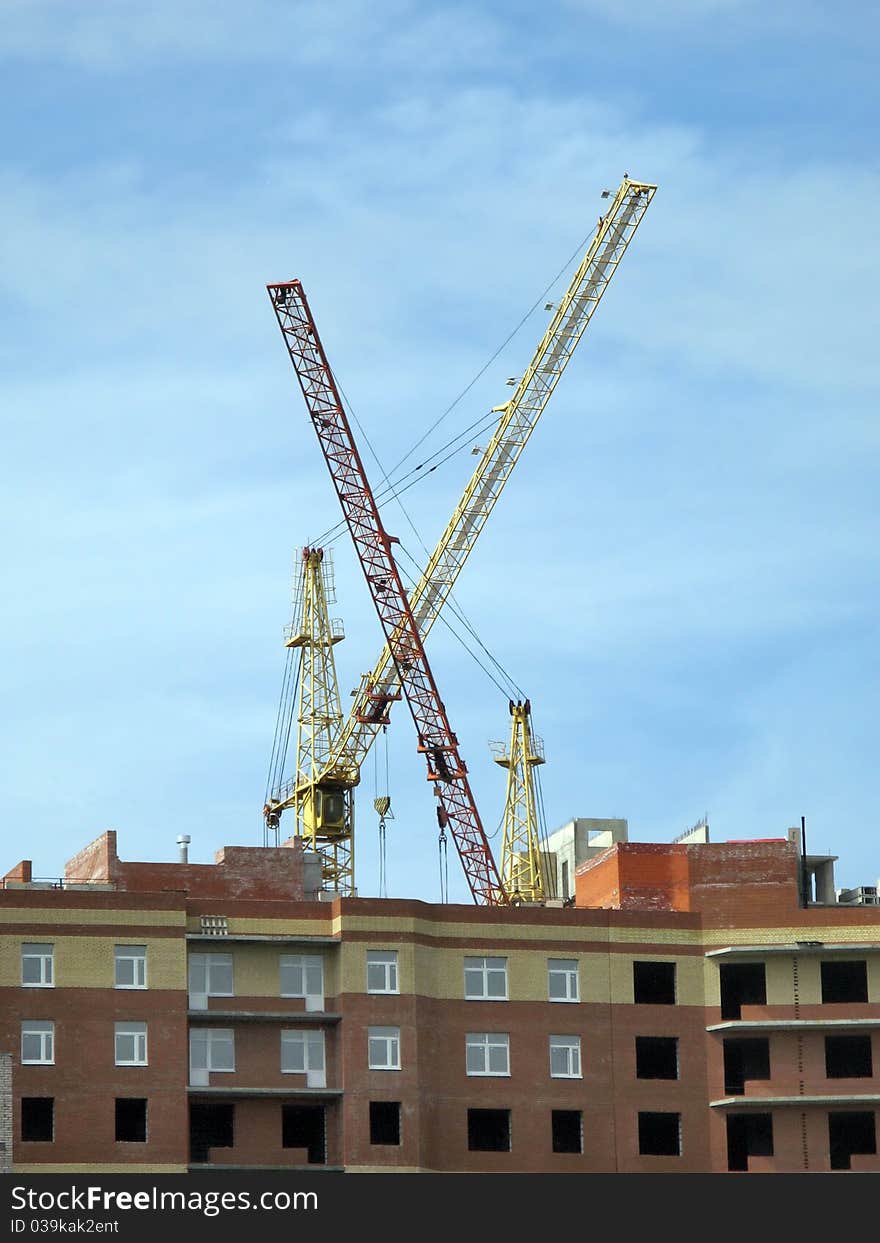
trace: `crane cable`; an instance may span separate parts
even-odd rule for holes
[[[401,467],[458,405],[519,332],[548,294],[581,254],[592,235],[588,234],[578,245],[567,260],[509,334],[469,382],[389,472],[385,472],[365,435],[365,439],[385,479],[386,487],[374,495],[377,503],[389,495],[398,496],[463,449],[464,445],[460,445],[423,475],[419,474],[427,464],[444,452],[458,441],[470,437],[470,433],[477,428],[482,432],[495,425],[495,411],[477,420],[392,484],[392,478]],[[341,522],[329,529],[315,544],[322,547],[324,542],[332,542],[344,532],[345,524]],[[400,486],[406,479],[412,479],[405,489]],[[351,412],[350,403],[343,392],[343,397]],[[362,426],[358,423],[359,430],[363,433]]]

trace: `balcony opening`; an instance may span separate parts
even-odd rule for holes
[[[679,1113],[655,1112],[640,1112],[638,1116],[639,1155],[673,1155],[677,1156],[681,1154],[681,1118]]]
[[[282,1105],[282,1147],[287,1148],[299,1148],[307,1150],[307,1160],[309,1164],[324,1164],[326,1160],[326,1134],[324,1106],[289,1105]]]
[[[634,1002],[638,1004],[654,1004],[675,1005],[675,964],[670,962],[636,961],[633,964],[633,982]]]
[[[830,1163],[832,1170],[850,1170],[852,1156],[876,1154],[876,1139],[875,1118],[873,1112],[845,1111],[847,1112],[833,1112],[828,1114]]]
[[[750,1080],[770,1080],[769,1038],[738,1038],[723,1040],[724,1070],[724,1090],[727,1095],[744,1095],[746,1082]]]
[[[145,1143],[147,1139],[147,1100],[143,1098],[115,1098],[115,1142],[132,1142]]]
[[[867,1035],[825,1036],[825,1047],[826,1078],[870,1078],[873,1074],[871,1037]]]
[[[720,969],[721,1014],[723,1019],[740,1020],[742,1006],[766,1006],[766,972],[764,963],[721,963]]]
[[[583,1150],[582,1112],[578,1110],[552,1110],[551,1115],[552,1137],[552,1152],[557,1153],[580,1154]]]
[[[678,1040],[674,1037],[659,1037],[637,1036],[635,1040],[636,1058],[636,1077],[640,1079],[663,1079],[674,1080],[678,1079]]]
[[[400,1102],[370,1101],[369,1107],[370,1141],[371,1145],[385,1145],[400,1146]]]
[[[511,1147],[510,1124],[510,1111],[506,1109],[474,1109],[467,1110],[468,1140],[468,1151],[509,1151]]]
[[[21,1138],[23,1142],[52,1142],[54,1137],[54,1098],[36,1097],[22,1097],[21,1102]]]
[[[190,1162],[194,1164],[207,1163],[210,1159],[210,1148],[230,1148],[234,1146],[234,1105],[227,1103],[203,1102],[190,1102]]]
[[[747,1171],[749,1167],[748,1162],[750,1156],[773,1156],[773,1136],[772,1115],[768,1113],[750,1113],[728,1114],[726,1123],[727,1129],[728,1171]]]
[[[866,960],[833,960],[821,963],[821,986],[822,1002],[827,1004],[864,1003],[868,1001],[867,975]]]

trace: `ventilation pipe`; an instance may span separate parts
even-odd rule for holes
[[[176,839],[179,851],[179,862],[183,864],[188,863],[188,847],[191,841],[191,835],[179,835]]]

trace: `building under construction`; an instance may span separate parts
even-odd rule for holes
[[[278,847],[226,848],[214,864],[122,862],[111,831],[81,850],[56,882],[34,881],[27,861],[8,871],[0,890],[0,1050],[12,1053],[7,1145],[16,1172],[201,1170],[635,1172],[880,1170],[876,1141],[880,1086],[880,910],[867,894],[834,896],[833,859],[803,857],[797,829],[776,840],[711,843],[704,829],[670,846],[628,842],[625,822],[575,821],[553,835],[554,861],[572,863],[573,893],[540,906],[490,907],[332,896],[320,889],[320,861],[297,837]]]
[[[0,1158],[21,1172],[265,1170],[449,1172],[659,1172],[876,1170],[880,1004],[880,917],[875,890],[835,891],[832,859],[809,856],[801,829],[774,839],[712,843],[705,823],[669,845],[630,842],[625,820],[575,820],[548,835],[537,776],[544,757],[524,694],[509,698],[510,736],[493,754],[507,774],[501,858],[496,862],[475,803],[465,761],[425,650],[425,638],[443,610],[453,610],[452,588],[651,202],[656,187],[623,176],[562,298],[544,303],[551,320],[525,372],[508,380],[513,394],[483,421],[488,443],[419,581],[407,588],[367,475],[305,292],[297,279],[268,285],[270,300],[386,643],[343,716],[333,653],[343,627],[332,617],[332,563],[321,539],[304,547],[296,580],[294,620],[284,633],[288,659],[265,798],[263,845],[225,847],[212,864],[189,863],[185,837],[177,863],[123,862],[112,831],[80,850],[57,880],[39,880],[23,860],[0,881]],[[356,896],[354,805],[362,765],[399,699],[405,702],[434,797],[441,853],[451,838],[475,905],[393,899]],[[391,807],[388,792],[374,800],[382,834]]]

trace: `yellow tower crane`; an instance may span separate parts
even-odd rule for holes
[[[330,617],[329,604],[336,602],[332,561],[329,550],[307,547],[302,549],[300,572],[295,580],[293,620],[285,630],[285,647],[301,652],[293,695],[279,713],[279,730],[276,737],[288,737],[294,713],[296,720],[295,776],[282,788],[289,805],[295,809],[297,834],[321,856],[323,888],[349,893],[353,885],[353,787],[344,777],[336,781],[332,762],[333,744],[343,721],[333,647],[345,637],[341,621]],[[266,818],[270,828],[277,831],[279,820],[267,803]]]
[[[507,403],[494,408],[500,415],[499,422],[470,479],[451,518],[410,597],[411,610],[421,638],[425,639],[451,592],[459,574],[588,325],[656,191],[656,185],[634,181],[625,175],[615,195],[603,190],[603,197],[611,200],[560,303],[546,307],[553,312],[547,330]],[[334,741],[324,770],[316,775],[315,790],[353,789],[360,781],[360,769],[381,728],[388,724],[391,702],[400,698],[400,678],[387,643],[371,673],[363,675],[352,709]],[[273,791],[263,810],[268,823],[277,824],[281,813],[296,805],[296,792],[283,786]],[[329,838],[337,848],[344,837],[353,838],[353,820]],[[352,890],[339,885],[337,892],[348,893]]]
[[[494,761],[508,770],[501,863],[501,879],[509,901],[539,903],[549,896],[546,873],[541,846],[541,828],[536,794],[534,769],[545,762],[543,742],[532,733],[530,700],[508,703],[512,722],[510,743],[491,743]]]

